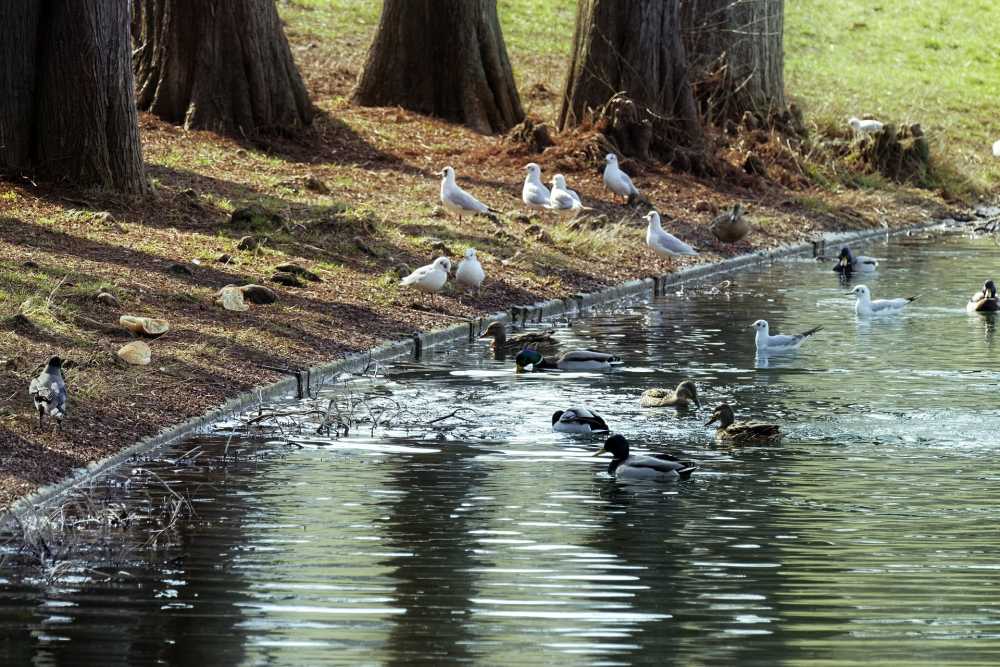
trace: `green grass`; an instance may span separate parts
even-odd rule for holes
[[[1000,184],[1000,161],[991,155],[991,144],[1000,137],[1000,116],[996,112],[996,96],[1000,86],[995,29],[1000,23],[1000,5],[986,0],[955,0],[946,3],[935,0],[887,0],[876,3],[854,0],[832,3],[825,0],[797,0],[786,4],[786,87],[813,123],[843,123],[848,116],[868,114],[893,123],[921,123],[943,171],[952,175],[958,170],[980,187],[996,190]],[[953,179],[941,177],[943,188]]]

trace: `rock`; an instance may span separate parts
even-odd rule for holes
[[[251,251],[255,250],[260,246],[260,242],[256,237],[248,235],[241,237],[237,245],[237,249],[243,251]]]
[[[248,284],[239,288],[244,298],[254,304],[259,305],[264,305],[276,303],[278,299],[277,293],[265,286],[256,284]]]
[[[93,222],[98,222],[104,224],[109,224],[115,222],[115,218],[110,212],[106,211],[101,212],[97,213],[93,216]]]
[[[280,227],[283,222],[282,216],[277,213],[267,210],[257,205],[252,205],[234,210],[229,221],[231,226],[238,229],[259,230],[272,230]]]
[[[219,263],[228,264],[233,263],[233,258],[230,254],[222,253],[216,257],[214,261]]]
[[[249,310],[249,306],[245,303],[244,294],[241,288],[235,285],[227,285],[216,294],[215,303],[230,311],[243,312]]]
[[[118,357],[131,365],[148,365],[151,361],[151,350],[148,344],[143,341],[133,341],[121,347],[117,352]]]
[[[697,200],[694,205],[694,209],[696,212],[716,214],[718,213],[717,207],[712,203],[706,200]]]
[[[431,249],[436,252],[442,255],[448,256],[452,254],[450,247],[442,240],[437,238],[428,238],[427,240]]]
[[[525,232],[540,241],[548,243],[552,241],[552,239],[548,232],[546,231],[537,224],[533,224],[526,228]]]
[[[163,335],[169,331],[169,324],[167,320],[135,316],[124,315],[119,318],[120,325],[134,335],[147,338],[157,338]]]
[[[172,273],[179,275],[193,276],[194,272],[191,267],[185,264],[181,263],[174,263],[168,266],[168,270]]]
[[[291,274],[312,282],[322,282],[322,279],[315,273],[295,263],[285,263],[276,266],[275,270],[279,272]]]
[[[308,190],[320,194],[329,194],[330,191],[327,185],[321,180],[313,174],[309,174],[305,178],[303,182],[304,187]]]
[[[28,269],[36,269],[40,268],[39,264],[33,260],[29,259],[22,262],[21,266]]]
[[[299,288],[304,287],[304,284],[295,274],[279,271],[270,278],[271,281],[288,287]]]
[[[112,294],[107,292],[100,292],[95,296],[95,300],[105,306],[112,308],[120,308],[120,301]]]

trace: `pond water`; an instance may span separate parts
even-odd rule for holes
[[[557,330],[564,349],[586,345],[619,353],[628,363],[610,374],[513,374],[511,360],[494,361],[480,342],[432,352],[420,362],[389,366],[381,377],[330,390],[330,395],[394,422],[373,432],[364,425],[340,439],[291,428],[254,441],[224,432],[179,445],[162,460],[140,462],[91,489],[93,506],[121,514],[162,506],[178,492],[195,510],[165,529],[163,548],[119,557],[114,565],[68,561],[56,573],[8,547],[0,575],[0,656],[2,664],[355,665],[420,664],[547,665],[991,665],[1000,663],[1000,481],[995,320],[965,314],[964,303],[985,278],[1000,276],[1000,248],[990,239],[936,236],[865,247],[882,261],[878,274],[864,278],[876,296],[921,296],[900,316],[859,323],[846,289],[829,267],[804,258],[735,274],[727,292],[693,287],[645,302],[587,315]],[[596,409],[639,450],[670,451],[701,462],[700,470],[683,483],[618,485],[604,474],[608,459],[592,458],[602,439],[551,433],[551,412],[582,403]],[[714,445],[706,415],[722,399],[736,404],[739,416],[779,421],[787,433],[782,446],[724,451]],[[782,332],[826,327],[796,355],[756,359],[750,322],[760,317]],[[638,407],[645,388],[674,385],[686,376],[697,380],[706,407],[687,415]]]

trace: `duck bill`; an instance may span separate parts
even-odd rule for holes
[[[714,415],[711,419],[704,424],[706,426],[712,425],[715,422],[719,420],[719,416],[718,415]]]
[[[603,447],[591,456],[595,457],[599,456],[607,451],[607,450]]]

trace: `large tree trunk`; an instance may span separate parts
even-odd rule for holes
[[[560,129],[579,124],[588,118],[589,114],[600,109],[616,116],[608,121],[615,125],[630,124],[639,129],[618,132],[621,152],[645,159],[649,153],[672,162],[688,165],[692,160],[700,164],[698,156],[703,150],[703,136],[687,75],[687,60],[681,36],[678,0],[579,0],[573,51],[559,121]],[[615,97],[611,110],[604,106]]]
[[[706,118],[713,123],[739,119],[749,111],[763,121],[785,109],[783,68],[784,64],[783,42],[784,0],[681,0],[684,38],[691,67],[691,77],[698,101]]]
[[[233,135],[252,135],[257,133],[300,129],[312,121],[313,109],[280,22],[274,0],[134,0],[133,35],[137,47],[134,56],[139,108],[150,112],[171,123]]]
[[[521,121],[524,116],[498,19],[495,0],[385,0],[379,27],[354,93],[354,102],[364,106],[400,106],[420,113],[439,117],[462,124],[482,133],[505,132]]]
[[[131,72],[128,0],[14,0],[0,3],[0,91],[5,91],[0,97],[0,171],[17,174],[29,172],[83,186],[98,187],[128,193],[142,193],[148,188],[143,167]]]

